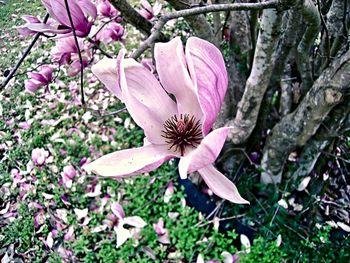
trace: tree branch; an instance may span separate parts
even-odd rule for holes
[[[246,140],[254,129],[264,95],[268,86],[274,65],[273,54],[275,52],[280,34],[280,28],[282,17],[282,13],[275,10],[264,10],[262,16],[261,29],[258,37],[252,69],[249,77],[246,83],[244,94],[239,104],[235,119],[228,122],[225,126],[233,127],[229,135],[229,139],[235,144],[241,144]]]
[[[339,136],[339,132],[342,128],[350,111],[350,100],[344,100],[341,104],[334,108],[331,113],[324,122],[324,126],[321,126],[320,129],[315,136],[308,141],[303,150],[300,156],[299,167],[293,174],[294,177],[304,177],[310,174],[323,150],[331,143],[331,141]]]
[[[270,1],[259,3],[249,3],[227,4],[220,4],[205,6],[196,7],[189,9],[174,12],[162,15],[154,26],[152,30],[152,34],[146,39],[138,49],[134,51],[130,57],[136,59],[159,38],[160,32],[164,26],[168,21],[182,17],[186,17],[200,14],[212,12],[227,11],[235,11],[271,9],[275,9],[290,8],[291,6],[290,2],[295,2],[295,0],[268,0]]]
[[[307,29],[297,48],[297,60],[296,60],[299,72],[302,80],[301,87],[302,96],[309,90],[313,83],[313,79],[311,65],[309,57],[311,46],[312,46],[317,35],[318,34],[321,22],[320,15],[317,8],[312,0],[305,0],[301,8],[301,13],[304,19],[308,24]]]
[[[33,39],[29,45],[24,52],[22,56],[18,61],[14,67],[6,78],[3,82],[0,87],[3,88],[4,88],[13,77],[16,72],[25,59],[29,54],[31,50],[42,34],[41,32],[38,32]],[[49,17],[49,15],[47,12],[46,14],[43,21],[45,23],[46,23]]]
[[[147,20],[143,17],[125,0],[110,0],[110,3],[121,12],[123,19],[138,29],[144,34],[147,35],[151,35],[152,23]]]
[[[195,35],[201,38],[211,42],[217,45],[215,35],[211,26],[204,15],[202,14],[198,14],[194,16],[189,16],[185,17],[186,22],[188,23],[195,33]],[[191,8],[191,0],[185,0],[181,1],[175,0],[166,0],[177,10],[189,10],[194,8]]]
[[[350,51],[334,62],[328,69],[324,71],[307,94],[294,112],[284,117],[273,129],[271,135],[268,139],[263,152],[262,164],[261,165],[264,170],[261,176],[262,183],[280,183],[284,164],[291,152],[298,146],[302,146],[313,136],[324,119],[333,107],[339,103],[350,89]]]

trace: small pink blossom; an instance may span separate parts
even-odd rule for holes
[[[124,42],[124,37],[123,39],[125,32],[124,27],[118,23],[114,22],[113,22],[111,23],[110,23],[106,26],[98,33],[97,32],[96,39],[98,41],[100,41],[106,44],[117,41]]]
[[[56,40],[56,45],[52,48],[51,53],[52,60],[59,63],[61,65],[69,64],[68,73],[69,76],[73,76],[80,72],[80,63],[77,46],[76,45],[75,40],[73,36],[69,37],[63,38]],[[86,67],[91,59],[91,54],[89,46],[84,43],[83,39],[78,38],[78,44],[82,55],[83,67]]]
[[[76,214],[77,218],[78,222],[79,221],[84,218],[87,217],[88,213],[88,208],[82,209],[74,208],[74,213]]]
[[[111,4],[108,0],[99,0],[97,6],[97,8],[98,14],[104,17],[109,18],[117,17],[119,15],[119,11],[113,6]]]
[[[152,20],[153,18],[159,14],[162,8],[162,4],[157,0],[153,6],[152,8],[151,4],[146,0],[140,0],[141,8],[139,11],[139,14],[148,20]]]
[[[50,82],[51,82],[53,78],[52,73],[53,71],[51,66],[47,65],[42,65],[39,72],[31,72],[27,73],[30,78],[30,79],[25,81],[25,90],[30,93],[34,93],[37,89],[41,87],[48,86]]]
[[[47,160],[49,156],[49,152],[42,148],[36,148],[32,150],[32,160],[36,166],[42,166],[44,165],[46,160]]]
[[[40,227],[45,221],[46,218],[45,213],[43,209],[42,209],[35,215],[34,220],[34,225],[36,229]]]
[[[16,185],[22,181],[22,177],[18,169],[12,169],[11,171],[11,175],[13,182],[14,185]]]

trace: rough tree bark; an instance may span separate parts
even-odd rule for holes
[[[261,28],[259,34],[256,46],[256,50],[251,72],[245,86],[245,90],[242,98],[238,105],[238,109],[235,119],[228,122],[226,125],[233,127],[229,135],[229,139],[235,144],[240,144],[246,140],[254,129],[259,112],[262,100],[268,86],[274,65],[273,56],[274,50],[276,50],[280,34],[280,26],[282,18],[282,13],[275,10],[264,10],[262,16]]]
[[[242,97],[244,90],[246,77],[246,73],[242,69],[242,64],[246,62],[242,58],[242,54],[246,54],[252,50],[252,42],[251,35],[246,33],[251,31],[249,18],[246,11],[237,11],[235,12],[229,12],[227,21],[225,26],[226,26],[230,33],[230,39],[228,44],[230,48],[230,52],[229,57],[226,63],[229,79],[228,90],[226,94],[224,102],[214,127],[218,128],[224,126],[226,122],[236,114],[238,103]],[[249,2],[246,0],[235,2]]]
[[[321,75],[294,112],[284,117],[273,129],[271,134],[268,139],[263,152],[263,156],[261,165],[264,171],[261,175],[261,181],[264,183],[277,183],[281,182],[281,177],[283,170],[284,164],[291,152],[298,146],[302,146],[313,136],[324,119],[334,106],[341,102],[346,93],[348,93],[350,88],[350,52],[347,52],[337,60],[328,68]]]
[[[317,8],[312,0],[305,0],[301,7],[301,13],[304,20],[308,25],[303,37],[298,45],[297,50],[297,65],[302,79],[301,88],[302,96],[309,90],[313,83],[312,67],[310,61],[310,50],[319,31],[321,22],[320,15]]]
[[[320,128],[316,135],[307,142],[303,150],[300,155],[300,159],[299,161],[298,168],[293,174],[293,178],[302,178],[310,174],[314,167],[319,157],[327,146],[331,143],[334,139],[339,137],[339,133],[343,127],[349,114],[350,110],[350,102],[349,97],[343,99],[345,100],[337,106],[336,106],[325,120],[323,124]]]

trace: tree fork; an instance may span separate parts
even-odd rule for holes
[[[273,129],[263,151],[263,156],[261,165],[264,171],[261,175],[261,181],[266,184],[269,183],[279,183],[281,180],[284,164],[291,152],[297,147],[304,146],[309,139],[316,133],[317,129],[334,106],[341,102],[343,98],[350,90],[350,50],[337,60],[328,68],[324,71],[307,94],[294,112],[284,117]]]

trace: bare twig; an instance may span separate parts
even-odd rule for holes
[[[200,15],[189,16],[184,18],[187,23],[191,28],[196,36],[202,39],[204,39],[215,44],[218,44],[216,40],[215,41],[214,31],[212,26],[207,19],[203,14],[198,14]],[[168,3],[178,11],[194,7],[193,2],[192,0],[185,0],[181,1],[175,0],[166,0]]]
[[[91,36],[91,39],[95,38],[100,31],[108,24],[119,17],[121,16],[118,15],[116,16],[115,16],[104,22],[100,27],[94,34],[94,35]]]
[[[127,0],[110,0],[111,4],[117,8],[121,13],[122,16],[124,20],[134,26],[147,36],[151,33],[152,23],[147,20],[143,17],[129,4]]]
[[[102,54],[109,58],[110,58],[114,57],[108,53],[102,48],[101,48],[99,44],[91,38],[87,38],[87,41],[92,44],[94,48],[98,49]]]
[[[132,53],[130,57],[136,59],[160,37],[160,33],[162,29],[168,21],[182,17],[186,17],[201,14],[212,12],[229,11],[238,11],[257,10],[278,8],[282,7],[281,0],[269,0],[269,1],[258,3],[244,3],[224,4],[220,4],[204,6],[196,7],[189,9],[182,10],[162,15],[152,29],[152,33],[142,44],[139,48]]]
[[[93,112],[93,115],[97,117],[104,117],[116,115],[124,111],[126,111],[126,107],[125,107],[123,108],[122,108],[118,110],[112,112],[108,112],[102,113],[99,111]]]
[[[14,67],[6,78],[3,82],[0,87],[3,88],[4,88],[13,77],[16,72],[22,63],[29,54],[31,50],[35,44],[42,34],[41,32],[38,32],[33,39],[27,48],[24,52],[22,56],[18,61]],[[44,18],[43,22],[46,23],[49,17],[49,14],[47,13]]]
[[[84,69],[82,57],[81,52],[79,45],[72,18],[69,7],[68,0],[64,0],[67,12],[71,26],[74,38],[78,53],[80,64],[80,80],[81,98],[81,102],[84,107],[85,104],[84,94],[83,79],[83,69]]]

